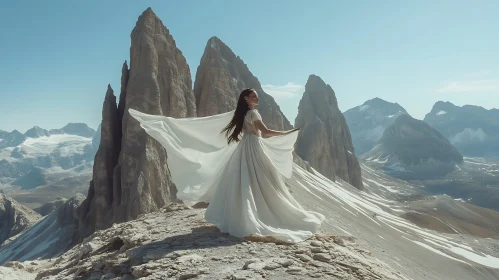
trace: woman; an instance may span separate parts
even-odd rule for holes
[[[235,111],[207,117],[178,119],[161,116],[148,115],[129,108],[130,114],[138,120],[147,133],[160,142],[168,153],[168,164],[173,180],[177,187],[177,197],[187,204],[192,204],[203,201],[209,203],[205,213],[205,219],[218,227],[222,231],[237,237],[254,236],[269,236],[285,242],[294,243],[302,241],[310,237],[319,229],[324,218],[322,214],[304,210],[292,196],[285,185],[283,178],[292,178],[292,150],[298,134],[297,129],[286,131],[275,131],[267,128],[255,107],[259,100],[257,92],[253,89],[246,89],[241,92]],[[274,137],[262,138],[261,134]]]

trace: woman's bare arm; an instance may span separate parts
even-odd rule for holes
[[[254,120],[254,124],[257,129],[261,131],[261,133],[265,136],[276,136],[285,135],[298,130],[300,129],[296,129],[285,131],[279,131],[268,129],[264,123],[260,120],[256,120],[255,122]]]

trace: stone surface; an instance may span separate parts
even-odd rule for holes
[[[275,279],[279,280],[294,279],[298,276],[308,276],[320,279],[330,279],[333,272],[345,279],[404,279],[388,267],[374,258],[359,256],[352,245],[337,251],[333,249],[327,253],[313,255],[317,260],[303,260],[295,257],[294,251],[308,251],[311,246],[306,241],[293,245],[281,245],[266,241],[242,244],[245,240],[220,233],[214,226],[204,221],[204,209],[189,209],[176,207],[163,208],[158,212],[142,215],[136,220],[115,225],[108,229],[96,232],[57,258],[22,262],[11,262],[0,268],[0,276],[8,275],[15,279],[65,280],[76,279],[134,279],[138,278],[147,280],[160,279]],[[257,251],[257,256],[251,258],[246,251],[248,244]],[[332,245],[334,237],[330,236],[321,242],[326,246]],[[330,254],[335,254],[341,257],[341,262],[330,261]],[[118,250],[118,240],[128,245],[125,250]],[[154,225],[158,232],[152,235],[146,225]],[[311,241],[318,241],[317,236],[312,236]],[[220,240],[215,245],[212,240]],[[171,246],[178,243],[180,246]]]
[[[324,262],[329,262],[331,260],[331,256],[330,258],[329,254],[325,253],[317,253],[313,255],[313,259],[318,260]]]
[[[301,129],[300,130],[296,146],[296,153],[319,172],[330,179],[335,180],[337,176],[359,189],[363,189],[360,165],[355,155],[349,130],[344,117],[339,109],[335,94],[332,88],[328,85],[319,77],[312,74],[309,78],[305,87],[305,91],[299,105],[295,126]]]
[[[311,246],[317,247],[321,247],[323,245],[322,242],[318,241],[313,241],[309,244],[311,244]]]

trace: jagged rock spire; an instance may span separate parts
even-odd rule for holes
[[[336,97],[332,88],[328,85],[319,77],[315,75],[311,75],[307,82],[303,96],[299,104],[298,114],[294,125],[300,129],[300,133],[296,145],[296,153],[322,174],[327,177],[334,180],[339,177],[359,189],[363,189],[360,165],[355,155],[350,133],[344,117],[339,109]]]
[[[158,142],[146,134],[137,121],[129,115],[128,109],[132,108],[145,113],[178,117],[192,117],[196,115],[195,97],[192,91],[192,83],[189,67],[185,59],[168,30],[149,7],[138,19],[137,23],[131,34],[130,61],[130,70],[125,60],[122,69],[121,89],[119,105],[116,107],[116,99],[109,86],[103,106],[102,140],[94,162],[94,176],[91,182],[88,196],[79,210],[78,228],[73,241],[77,242],[94,231],[108,227],[115,223],[135,219],[138,215],[155,211],[170,202],[176,201],[176,188],[171,179],[168,168],[166,151]]]
[[[230,48],[217,37],[213,37],[208,40],[200,64],[197,69],[194,87],[194,91],[196,98],[197,112],[198,116],[206,116],[226,112],[235,109],[240,92],[246,88],[253,88],[257,90],[260,98],[260,103],[258,109],[268,127],[280,130],[292,128],[291,124],[284,115],[275,101],[274,98],[265,92],[257,78],[252,74],[248,67],[240,57],[236,56]]]

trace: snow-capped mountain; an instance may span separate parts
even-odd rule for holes
[[[4,133],[6,138],[0,142],[0,187],[21,203],[31,203],[33,207],[55,199],[60,191],[65,189],[69,192],[62,191],[62,196],[68,197],[79,191],[86,188],[91,177],[93,161],[100,139],[96,132],[85,124],[70,124],[60,129],[47,130],[39,127],[34,127],[22,134],[16,130],[9,133]],[[26,199],[19,196],[17,189],[22,189]],[[47,192],[34,191],[39,187],[45,187]]]
[[[345,111],[344,115],[352,137],[352,141],[354,146],[356,155],[360,155],[372,149],[380,138],[381,139],[386,128],[394,122],[397,117],[403,114],[408,114],[404,108],[397,103],[391,103],[379,98],[375,98],[365,102],[364,104]]]
[[[2,137],[2,139],[0,142],[0,148],[14,147],[22,143],[27,137],[23,134],[17,130],[13,130],[13,131],[9,133],[5,133]]]
[[[87,125],[83,123],[68,123],[67,125],[60,129],[52,129],[48,132],[51,134],[65,134],[76,135],[84,137],[93,137],[96,131]]]
[[[37,126],[34,126],[34,127],[26,131],[24,135],[27,137],[36,138],[44,136],[50,136],[51,134],[48,130],[41,128]]]
[[[439,101],[435,103],[430,113],[425,116],[424,121],[428,123],[443,134],[463,155],[471,157],[480,157],[499,156],[499,110],[495,109],[487,110],[482,107],[478,106],[467,105],[460,107],[448,102]]]

